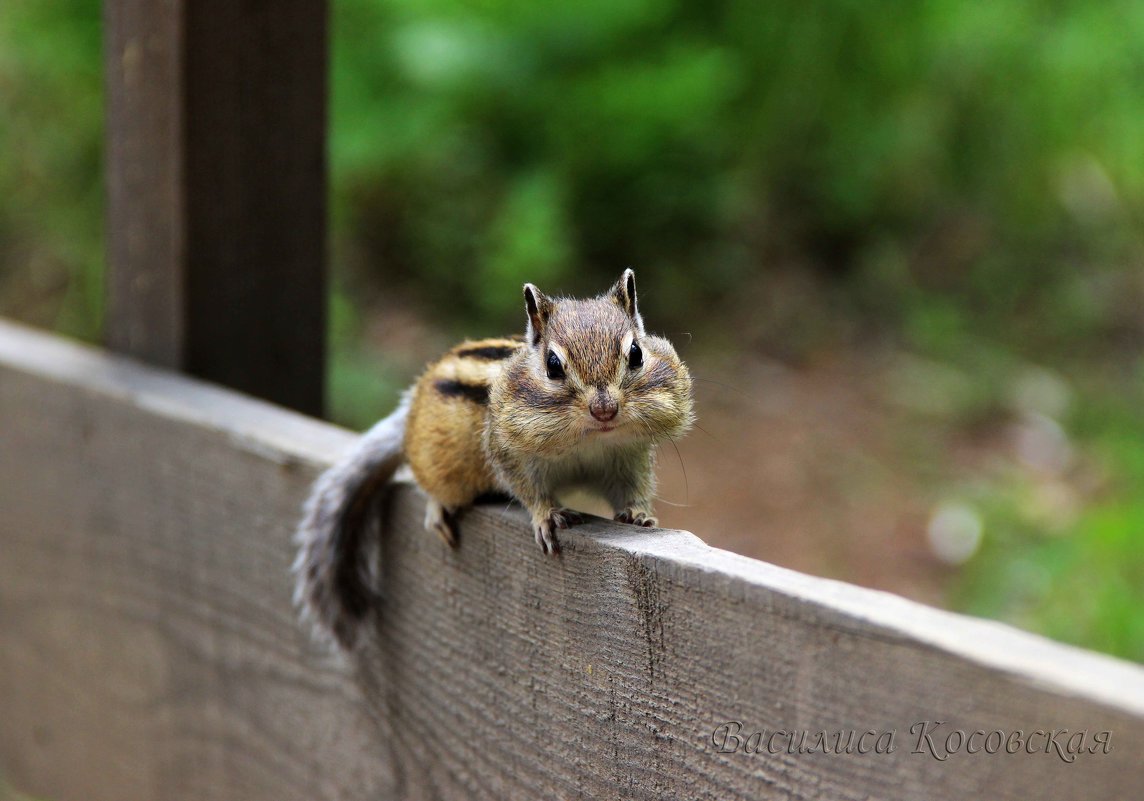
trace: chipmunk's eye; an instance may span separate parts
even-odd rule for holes
[[[547,377],[551,379],[557,380],[565,378],[565,371],[560,359],[553,350],[549,350],[546,361],[546,369]]]
[[[637,369],[643,365],[643,355],[642,350],[637,342],[633,341],[630,348],[628,356],[630,369]]]

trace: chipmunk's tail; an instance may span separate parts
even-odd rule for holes
[[[378,591],[373,549],[368,548],[369,514],[379,490],[389,481],[403,460],[403,440],[410,401],[408,393],[394,412],[367,431],[351,451],[323,473],[316,481],[304,505],[303,516],[295,535],[299,549],[293,567],[295,578],[294,600],[303,620],[309,622],[320,639],[333,639],[340,648],[347,651],[353,647],[362,623],[376,604]]]

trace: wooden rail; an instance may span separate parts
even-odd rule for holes
[[[352,665],[331,658],[309,642],[290,608],[291,530],[309,482],[351,440],[348,433],[261,402],[0,322],[0,772],[17,791],[53,801],[160,799],[571,798],[798,798],[802,799],[1137,798],[1144,784],[1144,669],[994,624],[939,611],[892,596],[806,576],[709,548],[691,534],[593,523],[566,534],[560,560],[541,557],[519,510],[485,506],[464,517],[460,550],[450,551],[420,529],[422,503],[415,489],[402,485],[385,505],[382,562],[386,594],[375,636]]]

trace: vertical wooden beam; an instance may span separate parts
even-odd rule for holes
[[[105,87],[107,112],[106,152],[108,277],[105,335],[109,346],[163,367],[182,368],[186,325],[182,281],[185,246],[185,223],[183,181],[182,22],[177,3],[156,3],[104,0]]]
[[[322,412],[325,332],[327,6],[324,0],[104,0],[108,110],[108,241],[109,261],[107,342],[112,348],[311,413]]]

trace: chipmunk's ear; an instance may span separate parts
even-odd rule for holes
[[[643,333],[643,323],[638,311],[634,271],[631,267],[624,270],[619,279],[609,292],[610,295],[621,308],[632,320],[638,333]]]
[[[523,290],[528,321],[526,332],[528,342],[532,345],[538,344],[542,338],[550,315],[553,308],[553,301],[543,293],[534,285],[530,283],[526,283]]]

